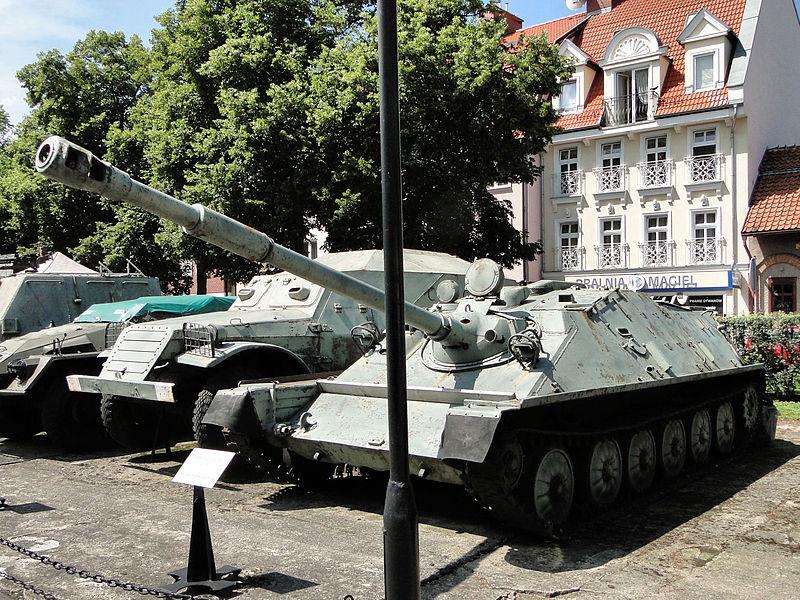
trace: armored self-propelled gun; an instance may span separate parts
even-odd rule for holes
[[[409,447],[411,472],[425,478],[466,486],[477,501],[503,520],[546,533],[568,518],[575,500],[598,507],[613,504],[623,489],[636,494],[650,487],[657,476],[674,477],[689,463],[705,463],[714,452],[726,454],[755,437],[775,437],[775,408],[763,397],[764,373],[762,365],[745,365],[710,314],[657,303],[644,294],[626,290],[587,290],[562,282],[543,281],[523,286],[503,286],[502,271],[489,259],[480,259],[466,273],[466,295],[445,297],[428,311],[406,303]],[[336,378],[287,382],[248,382],[216,394],[203,421],[253,457],[256,448],[266,455],[280,448],[305,474],[323,476],[341,463],[379,471],[388,469],[386,358],[381,336],[365,337],[366,355]],[[135,204],[183,226],[189,233],[210,239],[229,250],[283,268],[380,310],[384,298],[377,289],[332,271],[274,243],[270,238],[201,206],[190,206],[131,181],[125,173],[56,137],[42,143],[35,158],[38,171],[54,179]]]

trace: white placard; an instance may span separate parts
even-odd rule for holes
[[[233,452],[200,448],[194,448],[172,480],[174,482],[207,488],[213,488],[235,455]]]

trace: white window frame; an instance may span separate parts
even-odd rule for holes
[[[561,229],[563,224],[577,224],[577,244],[576,246],[578,254],[579,271],[583,269],[583,259],[581,255],[581,250],[583,242],[583,231],[580,219],[576,218],[566,218],[564,219],[557,219],[554,221],[555,227],[554,233],[555,239],[555,245],[554,270],[559,271],[563,271],[563,267],[561,263],[562,238]]]
[[[690,130],[688,139],[689,149],[688,156],[695,157],[694,150],[696,146],[708,145],[708,141],[701,144],[696,143],[695,139],[695,135],[700,132],[706,132],[713,130],[715,139],[714,142],[716,151],[710,154],[720,154],[720,149],[719,128],[715,126],[707,126],[705,127],[700,127]]]
[[[613,267],[616,268],[627,268],[628,257],[627,256],[626,220],[624,215],[612,215],[614,216],[600,217],[597,221],[597,245],[600,249],[605,246],[603,223],[610,221],[619,221],[620,225],[619,233],[620,239],[619,243],[617,244],[620,248],[620,264]],[[601,266],[599,253],[595,252],[595,257],[598,269],[605,269],[610,268]]]
[[[575,100],[574,105],[566,105],[562,102],[563,97],[560,93],[557,100],[557,108],[560,112],[568,114],[577,113],[580,105],[581,105],[580,96],[580,92],[577,78],[572,79],[561,82],[561,87],[562,93],[565,86],[574,86],[575,90],[574,96]]]
[[[670,160],[670,137],[669,132],[663,131],[655,133],[641,136],[641,157],[642,162],[648,162],[647,153],[648,155],[647,141],[651,139],[665,138],[666,140],[664,151],[665,153],[665,160]]]
[[[715,89],[717,80],[716,71],[716,53],[712,51],[704,53],[697,53],[692,56],[693,64],[693,78],[692,82],[694,92],[707,91]],[[709,84],[707,85],[698,84],[698,59],[710,59],[711,80]]]
[[[685,93],[690,94],[724,88],[724,83],[720,60],[722,53],[722,48],[718,45],[712,46],[705,46],[686,52],[685,59]],[[698,88],[695,86],[696,80],[695,68],[696,64],[696,58],[701,56],[712,55],[712,77],[713,81],[710,87]]]
[[[674,243],[672,228],[672,211],[655,211],[642,214],[642,226],[641,245],[646,246],[651,243],[648,237],[650,230],[647,221],[651,218],[666,217],[667,221],[664,227],[666,238],[664,241],[667,247],[667,260],[665,264],[661,265],[646,265],[655,267],[662,266],[672,266],[674,261],[673,253]],[[644,256],[642,253],[641,257],[643,266],[645,266]]]
[[[562,146],[554,149],[554,182],[553,197],[569,197],[580,196],[583,192],[583,187],[581,163],[581,153],[580,146],[574,145]],[[573,159],[576,165],[575,173],[578,180],[578,191],[574,194],[566,193],[562,192],[561,185],[561,165],[569,162],[573,162]],[[576,158],[566,161],[562,161],[561,156],[562,151],[573,149],[576,151]]]
[[[722,234],[723,230],[722,215],[720,207],[704,207],[688,211],[688,224],[687,231],[689,232],[688,241],[692,243],[697,242],[696,233],[696,215],[701,214],[715,213],[715,235],[713,239],[716,246],[717,260],[712,263],[698,263],[694,261],[690,250],[687,256],[687,264],[722,264],[723,260],[722,245]],[[705,237],[704,240],[709,242],[709,238]]]

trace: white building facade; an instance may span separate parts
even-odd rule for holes
[[[529,239],[541,238],[545,250],[537,266],[523,265],[524,269],[543,278],[580,282],[590,287],[628,287],[682,304],[711,309],[721,314],[745,314],[753,309],[751,260],[741,234],[761,159],[767,147],[800,143],[800,119],[795,105],[800,93],[800,79],[793,74],[800,57],[800,27],[792,0],[619,0],[602,6],[593,0],[582,19],[573,17],[522,30],[526,35],[547,32],[549,40],[574,61],[575,72],[554,102],[561,112],[561,131],[541,159],[545,174],[537,184],[506,189],[506,199],[528,202],[525,226]],[[531,214],[537,214],[538,234],[532,230]]]

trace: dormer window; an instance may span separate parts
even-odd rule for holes
[[[568,82],[562,83],[561,88],[561,93],[559,97],[559,107],[562,112],[575,112],[578,108],[578,103],[577,82],[573,80]]]
[[[601,126],[611,127],[653,120],[658,107],[659,91],[665,75],[668,62],[667,55],[667,48],[651,30],[641,27],[630,27],[615,33],[607,46],[604,58],[600,63],[604,70],[605,83],[604,88],[604,111]]]
[[[714,72],[714,53],[705,53],[694,56],[694,92],[714,89],[716,80]]]
[[[689,94],[722,88],[724,84],[725,65],[729,63],[732,51],[731,28],[713,14],[702,8],[697,12],[686,16],[684,28],[676,40],[685,47],[685,93]]]

